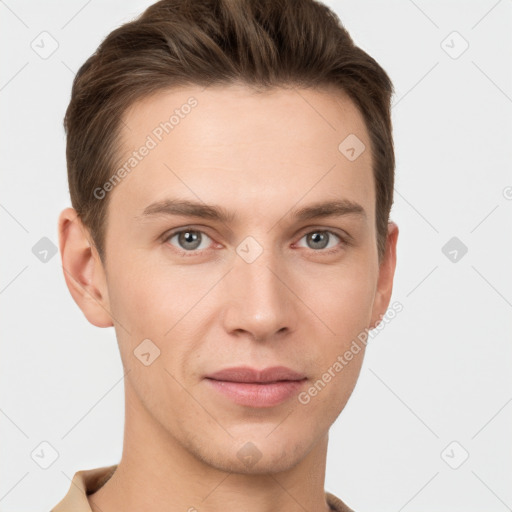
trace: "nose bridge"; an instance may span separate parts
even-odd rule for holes
[[[240,243],[236,249],[233,268],[227,277],[228,310],[225,317],[226,321],[226,327],[229,331],[240,330],[248,332],[258,339],[263,339],[273,336],[285,328],[293,330],[295,326],[293,299],[293,294],[286,287],[285,267],[282,263],[280,251],[271,243],[271,237],[267,236],[264,243],[253,237],[249,236]]]

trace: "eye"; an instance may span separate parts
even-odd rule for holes
[[[164,242],[169,243],[178,249],[182,253],[192,253],[199,252],[208,248],[208,245],[202,247],[204,240],[211,240],[211,238],[203,232],[195,229],[188,228],[171,233],[165,237]],[[177,245],[173,244],[171,241],[176,238]]]
[[[210,249],[212,240],[205,232],[190,227],[177,230],[168,234],[163,237],[163,242],[171,245],[183,256],[196,256]],[[300,240],[306,239],[307,247],[317,253],[326,254],[331,254],[342,250],[343,246],[349,246],[348,240],[330,230],[317,229],[309,232],[302,236]]]
[[[305,239],[309,247],[317,252],[333,253],[342,249],[338,244],[334,243],[334,246],[331,242],[336,242],[336,239],[347,244],[347,242],[340,236],[329,230],[314,230],[304,235],[301,240]]]

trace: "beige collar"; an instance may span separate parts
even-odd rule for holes
[[[83,470],[76,472],[72,480],[69,490],[65,496],[50,512],[92,512],[88,500],[86,496],[95,492],[106,483],[116,470],[117,465],[111,465],[88,470]],[[354,512],[336,496],[326,491],[326,500],[328,504],[334,512]]]

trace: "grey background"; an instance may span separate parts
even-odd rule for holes
[[[392,301],[399,301],[404,309],[369,343],[360,378],[349,403],[331,430],[325,487],[358,511],[512,511],[512,386],[511,371],[512,306],[511,235],[512,203],[511,141],[512,129],[512,1],[335,1],[325,2],[334,8],[358,45],[372,55],[390,74],[396,89],[393,113],[397,166],[395,201],[391,218],[399,224],[398,263]],[[69,202],[65,164],[65,142],[62,120],[69,98],[74,73],[110,31],[140,13],[151,1],[0,1],[2,64],[0,68],[1,154],[0,220],[3,234],[0,255],[1,367],[1,423],[0,510],[48,510],[66,494],[75,471],[117,463],[121,457],[124,409],[121,365],[113,329],[99,329],[89,324],[73,301],[65,285],[59,254],[40,252],[57,242],[57,216]],[[59,456],[46,470],[34,454],[43,451],[49,464],[52,450],[41,442],[49,443]]]

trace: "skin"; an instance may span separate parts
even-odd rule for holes
[[[371,167],[370,140],[362,116],[348,97],[338,90],[280,89],[257,93],[241,84],[208,88],[190,87],[159,92],[134,104],[124,115],[123,157],[140,147],[154,128],[193,95],[199,103],[110,193],[106,239],[106,262],[100,260],[89,233],[72,208],[64,209],[59,218],[60,247],[65,278],[72,296],[90,323],[100,327],[114,326],[125,372],[125,428],[122,460],[110,481],[88,498],[93,511],[136,510],[221,512],[233,507],[249,512],[329,511],[323,492],[329,428],[344,409],[358,379],[365,347],[307,404],[301,404],[295,396],[275,407],[260,409],[237,405],[210,388],[203,376],[219,369],[245,364],[259,369],[282,364],[308,376],[306,389],[319,379],[365,328],[373,328],[389,306],[396,262],[397,224],[389,223],[386,254],[378,261],[375,222],[375,189]],[[141,215],[148,204],[168,198],[186,199],[223,206],[236,217],[228,224],[206,218]],[[342,198],[362,205],[367,216],[349,215],[296,222],[292,211],[310,204]],[[355,134],[368,148],[352,163],[337,148],[348,134]],[[249,235],[257,241],[264,252],[250,264],[236,253],[237,246]],[[160,348],[160,356],[147,367],[132,352],[146,338]],[[196,249],[168,231],[185,227],[200,231],[201,245]],[[250,441],[262,457],[250,467],[236,453]],[[324,230],[332,231],[326,249],[305,235]],[[341,237],[348,234],[353,242],[346,244]],[[325,252],[338,247],[334,255]]]

